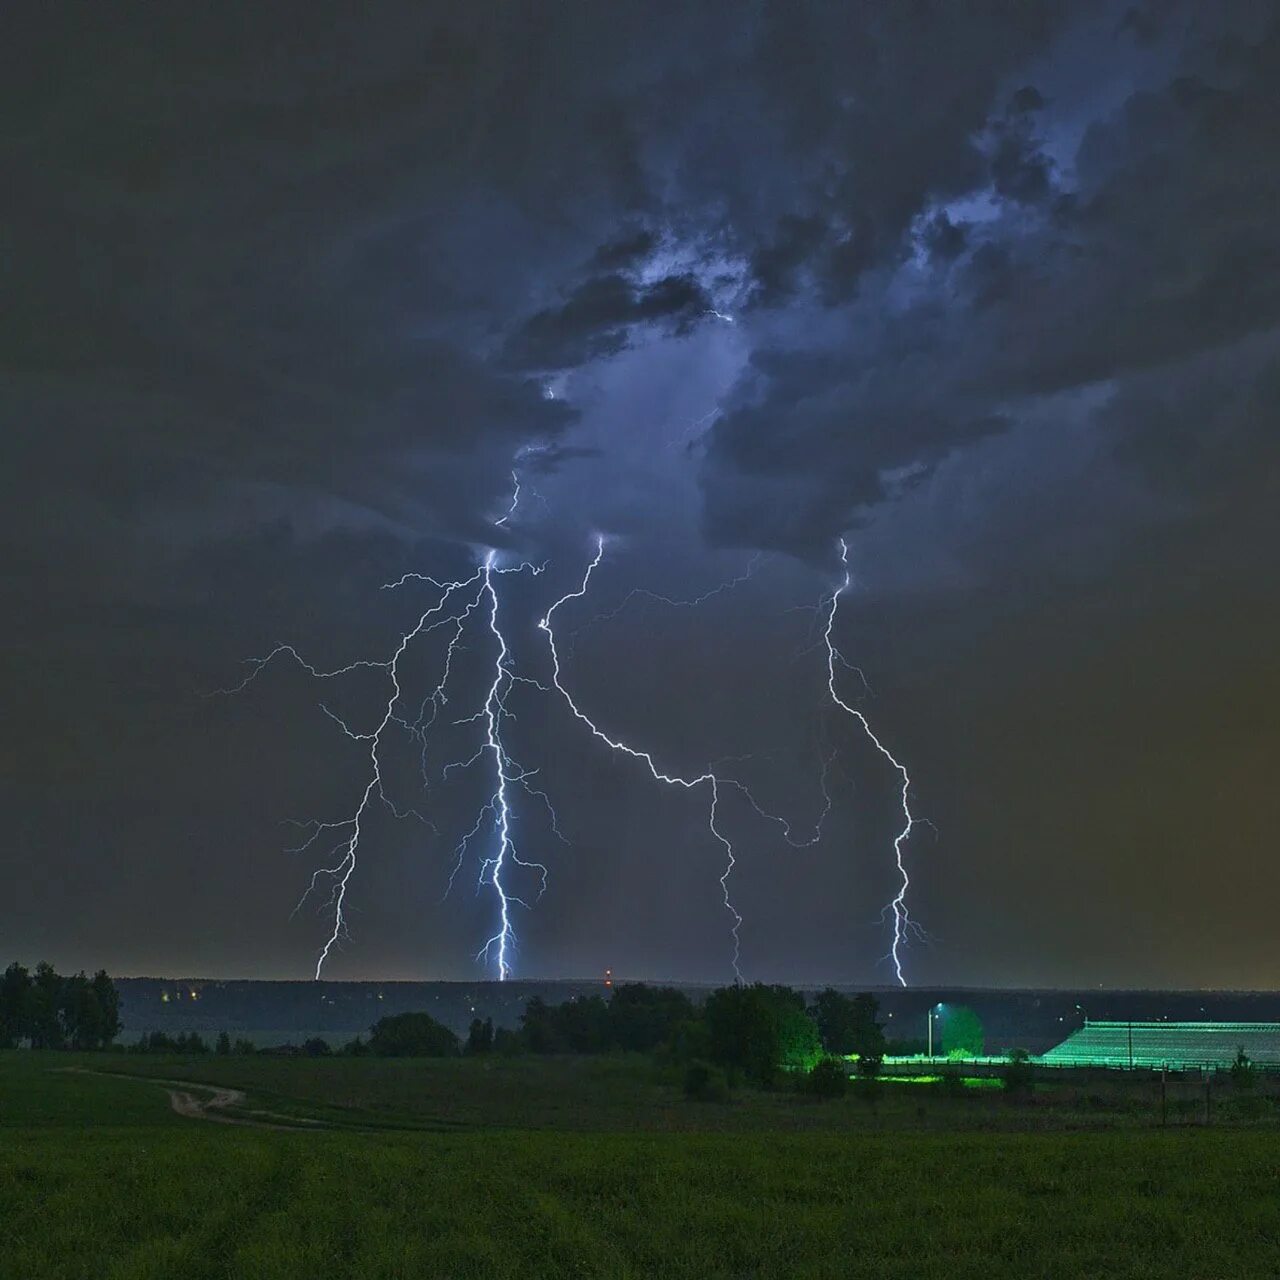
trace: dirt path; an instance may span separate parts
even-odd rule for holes
[[[226,1088],[214,1088],[208,1098],[201,1098],[183,1089],[169,1087],[167,1091],[172,1108],[177,1114],[194,1119],[209,1119],[225,1123],[244,1123],[239,1117],[233,1117],[221,1113],[224,1108],[238,1106],[245,1102],[246,1096],[243,1091]],[[162,1084],[182,1084],[189,1088],[200,1087],[189,1082],[179,1082],[155,1081]]]
[[[123,1072],[96,1071],[82,1067],[54,1068],[54,1069],[144,1082],[164,1086],[174,1112],[186,1118],[264,1129],[289,1130],[327,1128],[323,1121],[302,1117],[289,1117],[261,1109],[245,1111],[240,1114],[228,1114],[228,1109],[242,1107],[247,1099],[244,1090],[180,1080],[171,1080]]]

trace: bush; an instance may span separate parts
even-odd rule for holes
[[[1006,1091],[1017,1093],[1029,1090],[1035,1077],[1028,1050],[1015,1048],[1008,1054],[1008,1063],[1002,1073],[1003,1084]]]
[[[845,1096],[848,1086],[848,1071],[842,1060],[834,1057],[827,1057],[820,1060],[806,1076],[807,1091],[820,1098],[833,1098]]]
[[[953,1068],[945,1067],[939,1072],[938,1077],[933,1087],[948,1097],[964,1097],[967,1091],[963,1078],[959,1072]]]
[[[1238,1089],[1252,1089],[1256,1083],[1256,1068],[1246,1053],[1242,1045],[1238,1050],[1236,1057],[1229,1070],[1230,1077],[1234,1086]]]
[[[722,1102],[727,1100],[729,1090],[728,1081],[724,1071],[705,1062],[695,1061],[686,1070],[684,1081],[684,1091],[687,1098],[705,1102]]]
[[[453,1057],[459,1053],[459,1040],[451,1030],[424,1012],[415,1012],[383,1017],[371,1029],[368,1044],[370,1051],[377,1056],[398,1057]]]

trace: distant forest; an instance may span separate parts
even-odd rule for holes
[[[41,962],[32,973],[15,961],[0,976],[0,1048],[12,1048],[24,1044],[36,1049],[62,1049],[93,1050],[107,1048],[122,1030],[119,995],[111,978],[101,969],[90,979],[83,971],[70,976],[58,974],[50,964]]]

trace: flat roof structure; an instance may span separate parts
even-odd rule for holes
[[[1188,1069],[1229,1067],[1235,1060],[1240,1048],[1258,1068],[1280,1070],[1280,1023],[1190,1022],[1090,1022],[1040,1057],[1040,1061],[1047,1066],[1090,1066]]]

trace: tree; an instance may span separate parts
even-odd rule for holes
[[[767,1087],[775,1083],[782,1069],[807,1069],[821,1056],[817,1028],[805,1010],[803,996],[788,987],[757,985],[720,988],[709,996],[704,1007],[711,1060],[731,1070],[739,1070],[750,1079]]]
[[[668,1043],[671,1055],[675,1061],[686,1063],[710,1057],[711,1053],[709,1031],[705,1020],[695,1014],[678,1022],[672,1029]]]
[[[99,969],[90,984],[100,1009],[98,1028],[100,1040],[99,1047],[107,1047],[119,1034],[122,1029],[119,994],[113,982],[105,970]]]
[[[560,1038],[570,1052],[582,1054],[603,1052],[609,1045],[609,1021],[608,1006],[600,996],[591,996],[586,998],[572,999],[564,1002],[553,1011]]]
[[[92,1050],[107,1047],[121,1030],[118,994],[109,976],[101,969],[91,981],[83,972],[68,976],[59,975],[48,962],[40,962],[33,975],[15,961],[0,977],[0,1047],[10,1047],[26,1039],[34,1049],[63,1049]]]
[[[865,1077],[874,1077],[879,1074],[886,1051],[886,1042],[883,1027],[878,1021],[879,1002],[869,992],[857,995],[852,1002],[852,1052],[858,1055],[858,1073]]]
[[[101,1046],[103,1039],[103,1011],[95,991],[84,973],[63,978],[59,1000],[59,1012],[64,1044],[76,1050],[94,1049]]]
[[[843,1056],[855,1053],[855,1015],[852,999],[831,988],[827,988],[818,994],[812,1007],[814,1017],[823,1048],[830,1054]]]
[[[939,1020],[939,1029],[943,1054],[948,1057],[957,1058],[980,1057],[984,1054],[985,1038],[982,1023],[972,1008],[961,1005],[947,1005],[944,1013]]]
[[[608,1039],[612,1047],[635,1052],[650,1052],[673,1041],[678,1027],[694,1017],[694,1008],[688,996],[673,987],[654,987],[641,983],[630,983],[615,988],[608,1007]]]
[[[371,1027],[369,1042],[370,1051],[379,1056],[406,1057],[445,1057],[457,1055],[459,1048],[458,1038],[452,1031],[425,1012],[399,1014],[382,1018]]]
[[[0,977],[0,1048],[10,1048],[28,1037],[32,980],[29,971],[19,963],[13,962]]]
[[[561,1038],[553,1008],[540,997],[535,996],[528,1001],[524,1012],[521,1016],[521,1037],[526,1047],[533,1053],[542,1054],[562,1052],[565,1047]]]
[[[301,1047],[304,1055],[311,1057],[329,1056],[332,1052],[331,1047],[327,1041],[320,1037],[308,1038]]]
[[[215,1054],[219,1056],[229,1056],[231,1053],[231,1040],[228,1032],[225,1029],[218,1034],[215,1046]]]
[[[481,1055],[490,1053],[493,1049],[494,1035],[493,1023],[491,1018],[483,1020],[476,1018],[471,1021],[465,1052],[469,1055]]]
[[[34,972],[28,1004],[27,1035],[33,1049],[61,1049],[65,1044],[62,1020],[63,980],[48,962],[40,962]]]
[[[780,1000],[777,1008],[778,1030],[780,1052],[779,1065],[788,1071],[809,1071],[823,1056],[817,1028],[805,1009],[801,998],[799,1004],[786,1000]]]

